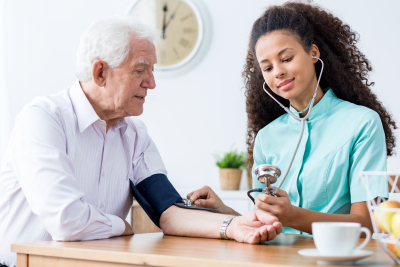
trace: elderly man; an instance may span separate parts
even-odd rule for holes
[[[77,80],[71,87],[56,94],[35,99],[24,108],[17,117],[10,141],[5,162],[0,172],[0,265],[15,266],[16,255],[10,252],[10,243],[51,240],[68,241],[99,239],[133,234],[132,228],[125,220],[135,195],[156,224],[160,226],[165,234],[214,238],[227,237],[242,242],[257,243],[273,239],[283,228],[276,218],[262,211],[253,211],[238,217],[201,211],[182,209],[172,205],[182,200],[166,177],[167,173],[157,148],[148,134],[144,123],[134,117],[141,114],[148,90],[156,87],[152,69],[157,61],[154,42],[157,38],[157,32],[138,21],[126,18],[113,18],[94,23],[82,35],[77,56]]]

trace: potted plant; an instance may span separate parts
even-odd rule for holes
[[[216,165],[220,168],[219,172],[222,190],[239,190],[242,173],[242,168],[246,167],[246,154],[237,152],[237,150],[233,150],[226,153],[221,156],[216,157],[217,160]]]

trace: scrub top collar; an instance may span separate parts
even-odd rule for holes
[[[323,88],[324,94],[324,95],[320,101],[315,105],[314,106],[308,119],[308,121],[311,121],[316,119],[321,116],[333,106],[334,106],[337,97],[331,88],[325,88],[324,90]],[[291,106],[293,105],[290,105],[290,109],[293,113],[299,117],[301,117],[297,113],[298,111]],[[299,122],[293,118],[288,114],[289,118],[294,121]]]

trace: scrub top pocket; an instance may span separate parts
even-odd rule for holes
[[[303,207],[309,209],[325,205],[327,205],[328,201],[327,186],[327,173],[330,159],[320,159],[313,162],[307,162],[303,168],[301,176],[300,181],[302,185],[302,189]]]

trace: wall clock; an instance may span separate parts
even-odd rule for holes
[[[200,12],[198,7],[190,0],[139,0],[132,3],[127,12],[129,15],[140,18],[150,25],[159,29],[162,33],[162,40],[156,44],[157,58],[156,70],[173,70],[181,67],[191,61],[199,50],[204,38],[204,28],[203,17]]]

